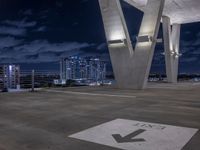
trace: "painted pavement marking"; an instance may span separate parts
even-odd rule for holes
[[[126,95],[120,95],[106,94],[94,93],[80,92],[66,91],[52,90],[43,90],[47,92],[63,93],[69,94],[80,95],[95,96],[111,97],[115,97],[126,98],[136,98],[136,96]]]
[[[104,145],[122,149],[127,150],[181,150],[185,146],[198,130],[198,129],[182,127],[168,125],[152,123],[121,119],[117,119],[100,125],[69,136],[69,137],[85,141]]]

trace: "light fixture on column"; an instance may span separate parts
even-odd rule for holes
[[[171,56],[174,56],[175,54],[175,53],[172,49],[170,52]]]
[[[118,40],[114,40],[108,41],[108,45],[111,46],[119,46],[126,45],[126,39],[116,39]]]
[[[175,54],[175,58],[178,58],[182,56],[183,55],[177,52],[175,52],[174,56]]]
[[[151,42],[153,41],[153,37],[148,35],[143,35],[145,36],[141,36],[137,37],[137,41],[138,43]]]
[[[173,50],[170,52],[171,56],[175,56],[173,57],[178,58],[182,56],[183,55],[179,53]]]

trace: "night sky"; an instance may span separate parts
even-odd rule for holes
[[[108,70],[111,70],[110,59],[106,43],[103,25],[98,3],[98,0],[20,0],[0,0],[0,64],[12,64],[20,64],[22,69],[28,70],[32,69],[45,70],[59,70],[59,59],[62,57],[72,56],[77,55],[82,57],[89,56],[99,57],[103,60],[108,62]],[[180,59],[180,73],[200,73],[200,23],[194,23],[190,24],[182,25],[181,32],[181,44],[180,48],[183,55]],[[135,45],[135,38],[138,34],[143,14],[138,10],[129,5],[124,2],[122,2],[123,9],[132,41]],[[164,56],[160,53],[163,53],[163,44],[157,44],[156,51],[154,58],[151,73],[165,72],[164,63]],[[162,37],[162,26],[161,28],[159,37]]]

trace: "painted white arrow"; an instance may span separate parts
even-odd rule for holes
[[[135,137],[142,133],[146,131],[147,130],[141,129],[137,129],[139,130],[135,131],[132,133],[124,137],[123,137],[119,134],[114,134],[112,135],[113,137],[116,141],[116,142],[120,143],[135,142],[145,142],[145,139],[139,138],[134,139],[134,137]]]

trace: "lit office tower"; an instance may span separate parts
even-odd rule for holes
[[[74,80],[79,79],[87,80],[100,81],[105,80],[106,76],[106,63],[97,58],[93,59],[95,58],[90,59],[88,58],[83,58],[75,56],[76,57],[72,57],[66,58],[61,60],[60,69],[61,67],[61,79],[69,80],[70,79]]]
[[[0,66],[0,90],[4,88],[4,81],[3,83],[4,75],[3,66]]]
[[[106,76],[106,63],[97,58],[93,59],[90,59],[89,62],[90,70],[89,74],[89,78],[94,80],[96,81],[100,81],[105,80]]]
[[[2,77],[0,77],[3,82],[3,84],[4,88],[13,89],[20,88],[20,67],[17,65],[4,65],[0,67],[0,73],[1,71],[0,76]]]
[[[77,56],[73,57],[70,57],[66,59],[66,64],[67,70],[66,69],[67,79],[85,79],[87,78],[87,74],[86,70],[87,62],[86,60],[79,57],[75,57]]]
[[[66,64],[66,58],[62,58],[60,62],[60,79],[62,80],[66,80],[66,67],[67,69]]]
[[[71,66],[72,66],[72,65],[68,58],[66,60],[66,80],[68,80],[72,79],[73,74],[73,70]]]

